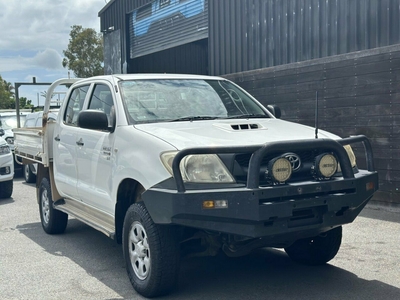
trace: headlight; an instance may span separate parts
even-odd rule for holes
[[[183,180],[187,182],[204,183],[234,183],[235,181],[225,166],[221,161],[217,155],[213,154],[205,154],[203,155],[189,155],[185,157],[181,160],[180,166],[180,170]],[[161,155],[161,159],[164,165],[168,171],[172,174],[172,162],[177,152],[168,152]]]
[[[13,145],[14,143],[14,138],[12,137],[9,137],[5,138],[5,139],[8,144]]]
[[[0,155],[4,155],[10,153],[11,151],[10,152],[10,147],[7,145],[1,145],[0,148]]]
[[[352,168],[356,167],[356,158],[354,153],[350,145],[347,145],[343,146],[346,151],[350,161],[351,165]],[[338,166],[338,172],[341,172],[341,168],[339,163]]]

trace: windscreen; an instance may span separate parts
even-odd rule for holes
[[[140,123],[193,120],[217,119],[231,118],[250,117],[254,116],[261,117],[269,117],[263,108],[244,92],[239,88],[228,81],[216,80],[174,80],[159,79],[155,80],[142,80],[120,81],[120,88],[125,107],[127,116],[131,124]]]

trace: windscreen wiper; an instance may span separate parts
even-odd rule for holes
[[[268,115],[264,114],[244,114],[242,115],[229,116],[225,118],[227,119],[238,119],[245,118],[243,119],[254,118],[271,118]]]
[[[205,116],[186,116],[184,117],[178,118],[170,120],[168,121],[171,122],[188,121],[205,120],[213,120],[218,118],[219,117]]]

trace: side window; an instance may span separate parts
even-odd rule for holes
[[[70,96],[68,100],[67,107],[65,114],[63,119],[65,124],[73,126],[77,126],[77,120],[79,112],[81,111],[84,103],[85,98],[89,88],[89,85],[84,85],[86,86],[81,86],[74,89]]]
[[[96,84],[90,99],[89,105],[89,109],[93,109],[100,110],[106,113],[109,123],[110,127],[112,123],[111,116],[111,110],[114,109],[112,94],[108,86],[106,85],[100,84]]]

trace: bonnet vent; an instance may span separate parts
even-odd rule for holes
[[[235,130],[241,130],[258,129],[259,127],[259,125],[257,124],[234,124],[236,125],[231,125],[232,129]]]

